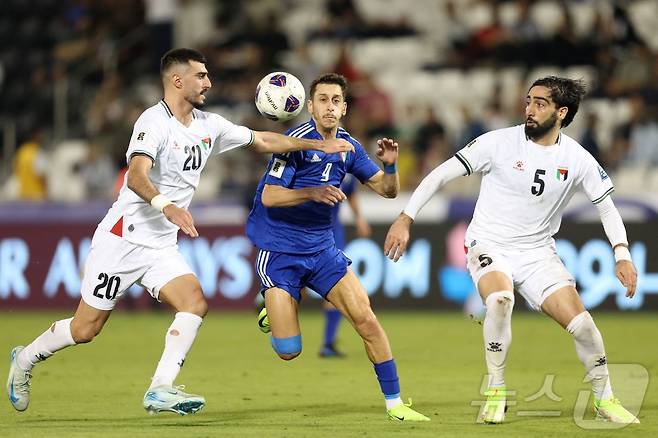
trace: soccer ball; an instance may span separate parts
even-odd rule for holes
[[[302,83],[292,74],[285,72],[275,72],[267,75],[260,81],[256,89],[255,102],[258,111],[264,116],[271,120],[285,122],[295,117],[301,112],[305,99],[305,92]]]

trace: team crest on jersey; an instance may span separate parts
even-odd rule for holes
[[[558,167],[556,173],[556,179],[559,181],[566,181],[568,176],[568,168],[564,167]]]
[[[211,145],[211,139],[208,137],[201,139],[201,141],[202,145],[205,150],[209,149]]]
[[[609,178],[609,177],[602,167],[598,166],[600,167],[598,168],[601,180],[602,181],[603,181]]]

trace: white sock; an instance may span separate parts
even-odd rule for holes
[[[149,389],[161,385],[172,385],[180,370],[184,362],[186,356],[194,341],[202,321],[201,316],[186,312],[179,312],[175,314],[175,319],[169,328],[165,337],[165,347],[162,355],[155,372]]]
[[[51,327],[39,336],[31,343],[22,350],[17,357],[17,363],[20,368],[27,371],[31,370],[36,363],[46,360],[56,352],[60,350],[75,344],[71,332],[70,325],[73,318],[70,318],[54,322]]]
[[[584,311],[573,318],[566,328],[569,333],[573,335],[575,343],[577,355],[587,371],[587,377],[592,383],[592,390],[596,399],[598,400],[610,398],[613,394],[608,373],[607,363],[602,336],[588,311]]]
[[[489,387],[500,387],[505,385],[504,374],[507,354],[512,340],[511,323],[511,318],[514,302],[514,294],[510,291],[500,291],[489,294],[485,302],[486,308],[486,312],[483,324],[483,332],[485,352],[485,358],[489,375]]]
[[[403,403],[401,397],[396,397],[398,398],[390,399],[385,399],[386,409],[389,410]]]

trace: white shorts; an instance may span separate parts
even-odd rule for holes
[[[515,291],[522,295],[533,310],[541,311],[541,306],[545,299],[554,292],[566,286],[575,286],[575,281],[560,259],[553,245],[545,246],[529,250],[504,250],[491,244],[479,242],[468,248],[466,257],[467,267],[476,286],[483,275],[493,271],[500,271],[509,277],[513,284]]]
[[[183,275],[193,273],[189,266],[178,250],[176,245],[160,249],[155,249],[133,244],[122,238],[105,230],[97,229],[93,237],[89,253],[85,265],[82,282],[81,293],[82,299],[89,305],[100,310],[112,310],[120,298],[132,284],[137,283],[146,288],[150,295],[157,300],[161,288],[173,279]]]

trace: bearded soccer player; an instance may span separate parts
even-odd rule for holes
[[[143,112],[136,122],[126,155],[129,168],[117,200],[97,227],[85,265],[79,305],[73,317],[55,322],[42,334],[25,347],[19,346],[12,349],[7,389],[11,404],[18,411],[27,410],[30,399],[29,393],[33,367],[58,351],[73,345],[90,342],[102,329],[119,299],[133,283],[144,286],[154,299],[168,304],[176,311],[174,321],[166,332],[164,350],[143,400],[143,407],[150,412],[172,411],[183,415],[196,412],[206,404],[202,396],[186,393],[173,384],[193,343],[208,307],[198,280],[179,252],[176,244],[178,230],[193,238],[198,236],[192,215],[187,210],[199,181],[201,172],[210,156],[238,148],[251,147],[262,153],[283,153],[305,149],[320,150],[327,154],[353,151],[353,145],[341,139],[317,140],[291,137],[269,132],[255,132],[246,127],[236,125],[217,114],[201,111],[206,93],[211,87],[204,55],[192,49],[174,49],[164,55],[161,62],[161,77],[164,88],[164,98]]]
[[[511,341],[511,315],[515,300],[514,290],[522,296],[532,308],[548,315],[573,336],[577,354],[591,380],[595,410],[599,418],[618,423],[638,423],[637,418],[625,409],[614,396],[608,373],[606,355],[602,337],[590,313],[585,309],[575,288],[575,282],[557,255],[553,235],[558,231],[564,209],[575,192],[583,192],[598,209],[605,232],[614,250],[617,277],[627,290],[626,297],[633,298],[638,276],[630,256],[625,228],[622,219],[611,198],[613,184],[604,170],[582,146],[560,131],[571,123],[585,94],[585,85],[580,81],[552,76],[536,80],[529,89],[526,100],[525,124],[483,134],[439,166],[420,183],[403,212],[390,227],[385,243],[385,254],[396,262],[408,246],[410,227],[419,211],[439,188],[452,179],[477,172],[483,175],[474,215],[466,233],[465,246],[468,269],[486,306],[486,314],[483,325],[485,357],[489,378],[487,399],[479,418],[486,423],[503,423],[506,409],[506,387],[504,372]]]
[[[402,402],[396,364],[385,332],[371,309],[367,293],[349,266],[351,262],[335,244],[332,223],[332,209],[347,197],[339,188],[346,174],[351,173],[364,184],[383,197],[391,198],[397,195],[399,184],[396,166],[399,145],[388,138],[379,140],[377,155],[384,165],[383,171],[371,160],[360,143],[339,125],[347,110],[346,95],[347,82],[343,76],[331,73],[316,78],[311,85],[307,107],[312,116],[310,121],[287,131],[290,137],[316,139],[342,138],[354,145],[356,151],[338,155],[327,155],[320,151],[309,151],[274,155],[258,187],[253,206],[247,222],[247,235],[259,249],[256,268],[261,280],[266,309],[259,319],[259,326],[271,329],[271,346],[283,360],[292,360],[302,351],[301,332],[298,319],[298,307],[301,289],[308,286],[336,307],[362,338],[382,391],[389,418],[394,421],[430,421],[427,417],[415,411]]]

